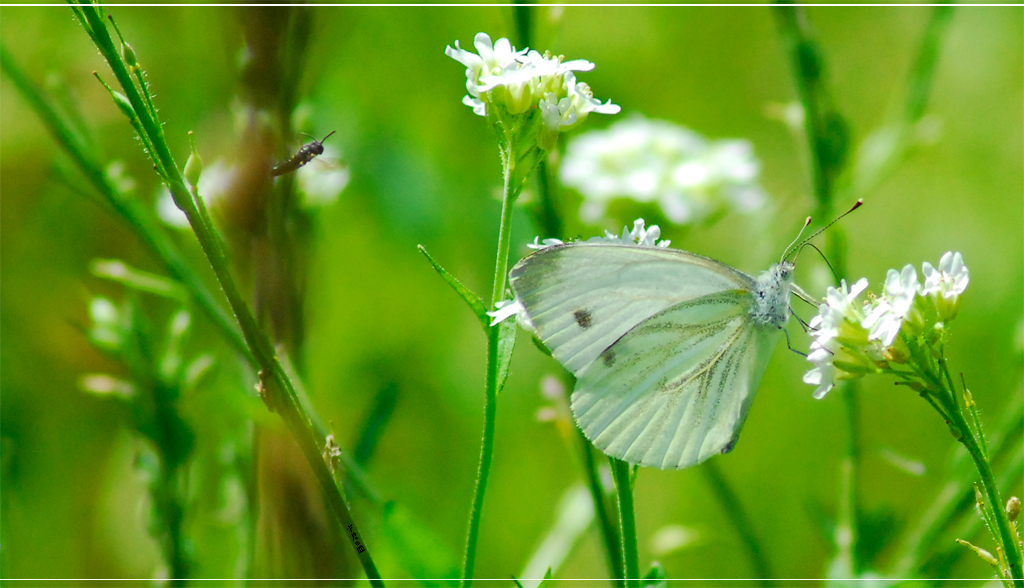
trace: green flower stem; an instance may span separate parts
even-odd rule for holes
[[[980,443],[975,437],[963,416],[959,411],[951,411],[952,423],[961,433],[960,441],[970,454],[981,477],[981,483],[994,515],[998,533],[997,538],[1001,545],[1014,585],[1018,588],[1024,588],[1024,575],[1022,575],[1020,550],[1010,526],[1004,503],[1001,498],[998,485],[992,471],[989,461],[980,447]]]
[[[824,121],[826,110],[823,85],[822,66],[819,47],[811,38],[807,23],[806,15],[800,7],[776,0],[775,12],[783,40],[789,51],[798,93],[804,113],[804,128],[811,159],[810,169],[814,194],[820,207],[830,206],[832,193],[824,152],[819,147],[825,134]]]
[[[756,535],[753,531],[753,527],[746,512],[732,488],[722,474],[714,460],[709,460],[699,468],[711,486],[714,494],[722,504],[723,509],[739,535],[747,551],[754,569],[754,573],[760,580],[760,585],[765,586],[770,585],[769,579],[773,577],[770,567],[764,556],[764,551]]]
[[[824,82],[824,64],[820,48],[811,35],[803,8],[782,4],[782,0],[777,0],[776,14],[781,36],[788,49],[800,100],[804,113],[805,131],[811,162],[810,168],[818,218],[826,221],[833,216],[832,207],[834,199],[834,180],[842,165],[846,149],[845,138],[841,132],[836,137],[836,129],[844,128],[841,117],[829,107]],[[859,403],[855,388],[848,382],[842,390],[847,427],[847,441],[840,471],[842,477],[839,514],[836,528],[843,530],[845,537],[835,537],[838,555],[847,557],[850,575],[859,576],[858,546],[859,536],[857,497],[859,462]],[[845,241],[837,227],[826,235],[826,247],[839,278],[845,277],[846,254]]]
[[[605,553],[610,571],[615,579],[614,585],[618,588],[625,588],[625,573],[620,538],[609,512],[603,486],[601,482],[595,459],[593,446],[578,428],[574,426],[574,434],[580,454],[583,458],[584,471],[587,485],[589,489],[599,523],[605,547]]]
[[[472,504],[463,565],[462,586],[467,588],[472,582],[482,509],[493,453],[498,386],[500,329],[498,325],[487,327],[488,352],[484,410],[484,428],[480,459]],[[503,150],[503,197],[491,307],[504,298],[507,282],[512,205],[521,188],[511,185],[516,163],[511,143]]]
[[[323,457],[325,446],[324,438],[300,403],[295,389],[281,364],[269,339],[260,328],[231,276],[229,264],[215,231],[205,220],[188,190],[163,135],[162,125],[151,116],[106,28],[98,7],[83,2],[75,13],[84,17],[92,38],[112,69],[140,121],[168,175],[167,180],[175,203],[184,211],[238,321],[246,344],[259,367],[265,401],[270,409],[280,414],[309,462],[333,512],[352,540],[363,568],[372,586],[383,586],[383,582],[353,521],[339,483],[335,479],[330,467]]]
[[[640,577],[634,505],[633,496],[631,468],[629,463],[609,456],[612,471],[617,491],[623,556],[626,579],[625,585],[629,588],[638,588]]]
[[[944,404],[951,424],[959,433],[959,440],[968,451],[981,477],[981,483],[995,519],[997,530],[992,531],[1001,545],[1003,552],[1014,586],[1024,588],[1024,577],[1020,547],[1011,528],[1010,522],[988,457],[983,449],[984,443],[980,429],[976,431],[969,426],[957,398],[957,392],[952,386],[952,380],[945,360],[939,360],[940,368],[949,387],[941,391],[940,401]]]

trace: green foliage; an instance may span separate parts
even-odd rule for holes
[[[201,179],[245,160],[261,147],[246,121],[267,120],[286,138],[297,108],[318,136],[333,128],[352,180],[337,202],[307,217],[281,212],[284,241],[299,245],[290,259],[306,341],[290,355],[309,390],[307,418],[288,422],[310,442],[305,459],[321,461],[327,422],[338,438],[337,480],[318,479],[316,489],[346,486],[353,516],[386,577],[456,578],[480,451],[481,384],[492,358],[493,469],[480,517],[476,577],[510,578],[556,523],[560,496],[582,479],[606,508],[600,473],[575,434],[536,423],[538,380],[560,369],[554,360],[524,344],[513,357],[514,321],[488,328],[487,306],[472,290],[505,296],[494,256],[515,262],[533,236],[568,238],[619,229],[640,214],[659,223],[674,245],[748,269],[759,267],[809,211],[866,197],[867,207],[843,222],[845,238],[832,238],[828,255],[842,274],[880,279],[887,268],[958,249],[972,266],[972,285],[949,341],[950,372],[965,372],[976,405],[965,405],[966,427],[980,436],[1003,499],[1022,492],[1020,357],[1014,347],[1024,296],[1024,270],[1019,132],[1023,37],[1015,8],[810,8],[804,12],[807,39],[780,40],[781,7],[708,11],[668,8],[295,9],[285,22],[279,101],[258,116],[237,107],[249,9],[179,7],[132,9],[74,6],[80,25],[59,9],[4,8],[0,132],[4,186],[0,201],[2,509],[0,564],[5,577],[152,577],[174,559],[193,577],[244,577],[251,568],[254,500],[252,429],[280,423],[253,392],[257,370],[269,367],[271,387],[299,383],[275,368],[270,310],[259,316],[253,291],[274,258],[230,222],[238,201],[198,198],[184,186],[172,154],[189,154],[188,131],[195,128],[205,164]],[[898,577],[976,578],[993,572],[955,537],[998,555],[975,505],[976,470],[970,457],[909,389],[865,380],[853,419],[839,398],[816,402],[800,379],[807,363],[783,350],[773,359],[738,451],[714,460],[732,496],[710,488],[697,471],[628,475],[636,516],[636,570],[651,561],[646,538],[667,522],[698,526],[712,540],[663,558],[673,576],[711,578],[757,569],[750,541],[777,576],[819,578],[837,550],[834,531],[818,540],[804,504],[817,503],[832,531],[845,503],[859,532],[852,554],[862,573]],[[443,55],[444,45],[482,30],[503,37],[502,24],[516,24],[522,44],[594,60],[593,85],[625,109],[683,123],[713,137],[748,137],[755,145],[775,208],[752,221],[728,215],[707,227],[673,227],[645,204],[625,204],[600,228],[578,220],[579,194],[558,190],[558,157],[522,164],[516,182],[537,164],[519,204],[504,211],[492,196],[502,181],[493,132],[463,105],[462,68]],[[550,576],[557,578],[623,576],[616,509],[607,507]],[[771,105],[802,99],[793,73],[820,99],[808,109],[815,127],[801,136],[765,116]],[[163,226],[152,196],[166,184],[206,234],[201,238]],[[451,274],[430,261],[489,333],[488,354],[464,310],[415,254],[419,242],[444,261]],[[393,409],[375,429],[360,418],[376,400],[382,371],[395,390]],[[880,444],[925,462],[926,474],[910,478],[874,456]],[[840,462],[851,457],[846,430],[854,420],[860,442],[853,485],[838,485]],[[822,265],[807,254],[798,277],[810,292],[823,292]],[[120,69],[112,77],[89,37],[102,38],[104,56]],[[666,574],[655,564],[640,583],[659,586]],[[827,193],[807,181],[809,170],[829,184]],[[283,137],[270,158],[295,152]],[[114,38],[102,29],[110,14],[119,22]],[[89,73],[95,70],[112,86],[108,93]],[[219,250],[225,267],[210,267]]]

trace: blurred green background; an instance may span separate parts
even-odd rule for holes
[[[483,120],[462,104],[465,69],[443,53],[457,38],[465,48],[479,30],[496,37],[514,35],[509,8],[315,8],[309,56],[299,91],[313,134],[338,133],[329,140],[352,175],[337,201],[315,213],[306,300],[305,382],[315,406],[343,446],[352,448],[380,390],[396,391],[395,408],[366,467],[375,487],[436,535],[452,557],[461,556],[479,452],[486,342],[473,316],[416,250],[418,243],[478,294],[490,292],[497,235],[501,173],[494,139]],[[81,374],[121,369],[92,348],[84,333],[91,295],[123,299],[123,290],[88,273],[93,258],[119,258],[151,272],[165,271],[127,227],[66,185],[68,161],[7,78],[0,85],[0,176],[0,389],[3,466],[0,560],[4,577],[151,577],[160,555],[146,528],[146,489],[134,465],[141,445],[117,403],[83,393],[76,384]],[[942,129],[937,143],[920,149],[865,198],[868,205],[844,221],[850,274],[880,284],[887,269],[937,260],[947,250],[962,251],[972,277],[948,352],[954,373],[963,371],[990,431],[1021,405],[1022,319],[1024,312],[1024,35],[1021,8],[958,7],[942,44],[928,111]],[[705,254],[755,275],[774,261],[813,208],[804,140],[770,112],[796,98],[791,70],[769,8],[536,8],[535,48],[593,61],[597,69],[578,77],[624,110],[617,118],[593,114],[578,132],[600,128],[631,112],[674,121],[711,138],[749,138],[762,164],[762,183],[773,205],[753,217],[729,215],[710,228],[673,228],[655,209],[620,207],[607,226],[586,226],[577,219],[578,195],[562,192],[566,238],[620,229],[639,214],[660,225],[674,247]],[[838,393],[816,402],[800,379],[809,364],[779,345],[735,452],[715,460],[746,507],[778,578],[822,578],[833,551],[827,527],[836,512],[845,415]],[[191,129],[207,165],[241,148],[231,109],[238,95],[243,8],[109,8],[146,69],[174,156],[183,163]],[[495,457],[483,515],[477,578],[516,576],[552,522],[564,491],[581,480],[575,453],[554,424],[538,422],[541,378],[561,369],[520,334],[509,383],[499,398]],[[247,480],[252,419],[274,428],[276,421],[253,396],[251,376],[198,313],[188,352],[216,354],[215,377],[181,400],[181,413],[197,434],[196,463],[188,479],[194,503],[185,522],[200,576],[235,576],[253,542],[243,531],[246,508],[224,480]],[[913,393],[876,377],[861,385],[862,505],[880,529],[897,533],[918,520],[948,477],[954,442],[938,415]],[[854,145],[897,114],[930,8],[808,8],[824,53],[833,100],[850,124]],[[134,135],[91,72],[110,72],[67,8],[4,8],[0,31],[6,49],[39,82],[58,75],[78,103],[104,161],[123,160],[141,199],[154,199],[159,182]],[[659,558],[671,578],[749,577],[753,573],[738,538],[701,472],[641,470],[635,487],[642,567]],[[401,550],[389,546],[364,500],[353,511],[385,577],[408,576]],[[606,569],[597,534],[591,531],[559,570],[557,577],[603,577]],[[667,524],[696,530],[698,542],[669,554],[658,553],[650,539]],[[521,206],[513,219],[513,262],[537,233]],[[806,252],[797,279],[816,296],[824,292],[819,262]],[[897,545],[868,528],[864,539],[882,550],[874,566],[885,572]],[[989,577],[989,566],[968,555],[950,572],[959,577]],[[925,464],[922,476],[904,472],[883,456],[894,453]],[[194,238],[178,231],[174,237],[198,267],[205,267]],[[161,326],[172,308],[152,300],[145,304]],[[989,536],[971,537],[991,551]],[[792,327],[797,348],[807,340]]]

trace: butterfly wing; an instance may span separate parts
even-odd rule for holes
[[[536,329],[536,334],[562,365],[579,377],[601,353],[642,321],[680,303],[727,290],[750,290],[754,288],[753,278],[715,260],[682,251],[661,248],[591,243],[572,243],[545,248],[520,261],[511,271],[511,285]]]
[[[572,411],[583,432],[602,452],[628,462],[668,469],[689,467],[733,448],[771,354],[781,332],[777,326],[759,324],[749,318],[754,296],[747,289],[715,293],[680,303],[638,324],[600,354],[599,359],[581,373],[571,400]]]

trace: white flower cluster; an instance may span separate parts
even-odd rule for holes
[[[634,221],[633,228],[624,227],[621,237],[606,230],[605,235],[592,237],[586,240],[587,243],[607,243],[647,247],[658,247],[667,248],[670,244],[671,240],[659,240],[660,234],[660,228],[657,224],[645,229],[645,219],[639,218]],[[536,236],[534,242],[526,246],[531,249],[543,249],[551,246],[565,244],[562,240],[551,238],[541,241]]]
[[[534,109],[540,110],[544,132],[539,137],[543,148],[549,149],[558,133],[568,130],[584,120],[589,113],[616,114],[621,108],[609,101],[603,104],[594,98],[588,84],[576,82],[575,71],[592,71],[594,64],[583,59],[566,61],[561,57],[528,49],[516,50],[505,37],[492,44],[490,36],[481,32],[474,37],[474,44],[478,54],[462,49],[456,40],[455,47],[447,46],[444,53],[466,66],[467,88],[468,94],[462,101],[478,115],[487,117],[489,109],[497,107],[509,115],[525,114]]]
[[[587,239],[585,243],[605,243],[644,247],[654,247],[667,248],[670,244],[670,240],[659,240],[660,234],[660,228],[657,224],[645,229],[645,220],[641,218],[635,220],[632,230],[624,226],[621,237],[606,230],[604,236],[597,236]],[[486,312],[492,318],[491,327],[512,316],[516,316],[516,320],[524,329],[534,332],[535,328],[528,316],[524,307],[519,299],[499,301],[496,305],[496,310]],[[531,249],[537,250],[566,243],[562,240],[551,238],[540,241],[539,237],[535,237],[534,243],[526,245]]]
[[[832,389],[836,381],[853,379],[888,369],[889,364],[906,364],[913,352],[905,339],[926,335],[925,343],[929,344],[941,337],[945,324],[957,316],[961,296],[969,282],[969,273],[960,253],[947,252],[943,255],[937,269],[927,262],[921,265],[925,280],[921,285],[914,267],[908,264],[900,271],[891,268],[887,273],[883,294],[860,302],[855,299],[867,288],[868,282],[864,277],[850,286],[843,280],[838,288],[829,288],[818,313],[810,322],[813,338],[808,358],[815,366],[804,375],[803,382],[816,386],[814,396],[819,399]]]
[[[752,152],[751,144],[744,140],[709,141],[692,131],[669,122],[652,120],[637,115],[614,124],[605,130],[588,132],[577,137],[568,144],[561,169],[561,182],[579,191],[585,199],[580,215],[585,222],[596,222],[604,216],[607,204],[615,198],[626,198],[641,202],[657,202],[667,218],[678,224],[699,222],[717,212],[730,207],[745,213],[759,208],[766,202],[766,196],[757,183],[760,167]]]

